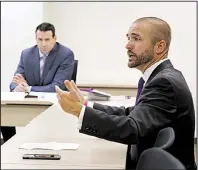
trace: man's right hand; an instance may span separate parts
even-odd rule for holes
[[[64,83],[67,88],[70,92],[74,99],[76,99],[77,102],[78,100],[81,104],[85,104],[86,101],[83,95],[79,89],[76,85],[73,80],[71,80],[71,84],[68,80],[65,80]]]
[[[13,78],[12,82],[13,82],[17,85],[19,85],[21,83],[27,83],[23,76],[24,75],[18,74],[16,74]]]

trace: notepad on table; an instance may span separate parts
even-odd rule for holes
[[[84,93],[83,94],[87,95],[89,101],[90,100],[100,100],[105,101],[110,99],[111,98],[111,94],[106,93],[98,90],[96,90],[92,88],[80,88],[80,91]]]

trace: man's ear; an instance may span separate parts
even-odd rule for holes
[[[164,52],[166,48],[166,42],[163,40],[160,41],[155,44],[155,50],[156,54],[160,54]]]
[[[53,37],[55,41],[57,40],[57,36],[55,36]]]

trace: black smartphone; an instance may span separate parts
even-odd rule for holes
[[[61,156],[57,154],[24,154],[23,157],[23,159],[33,159],[48,160],[60,160]]]

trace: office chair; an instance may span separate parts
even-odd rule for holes
[[[159,148],[166,150],[166,149],[170,148],[173,143],[175,139],[175,135],[174,130],[170,127],[166,127],[168,128],[165,128],[159,131],[159,132],[156,138],[155,142],[154,147]],[[131,154],[130,154],[132,161],[129,163],[133,164],[137,164],[139,158],[138,157],[138,150],[137,148],[133,148],[135,149],[131,150]],[[126,167],[124,168],[128,169],[127,164],[126,162]]]
[[[70,80],[72,80],[76,83],[77,72],[78,64],[78,60],[74,60],[74,67],[72,75],[72,79]]]
[[[175,135],[174,130],[170,127],[166,127],[168,128],[163,128],[165,129],[160,130],[158,134],[155,142],[154,147],[157,147],[165,150],[169,148],[170,148],[170,147],[173,143],[175,139]]]
[[[74,66],[72,75],[71,80],[72,80],[76,83],[77,72],[78,64],[78,60],[74,60]],[[64,83],[58,87],[65,91],[68,91],[64,84]]]
[[[136,169],[137,170],[174,170],[184,170],[186,169],[182,163],[176,158],[172,155],[166,151],[160,148],[151,148],[146,150],[140,155],[140,156]]]

